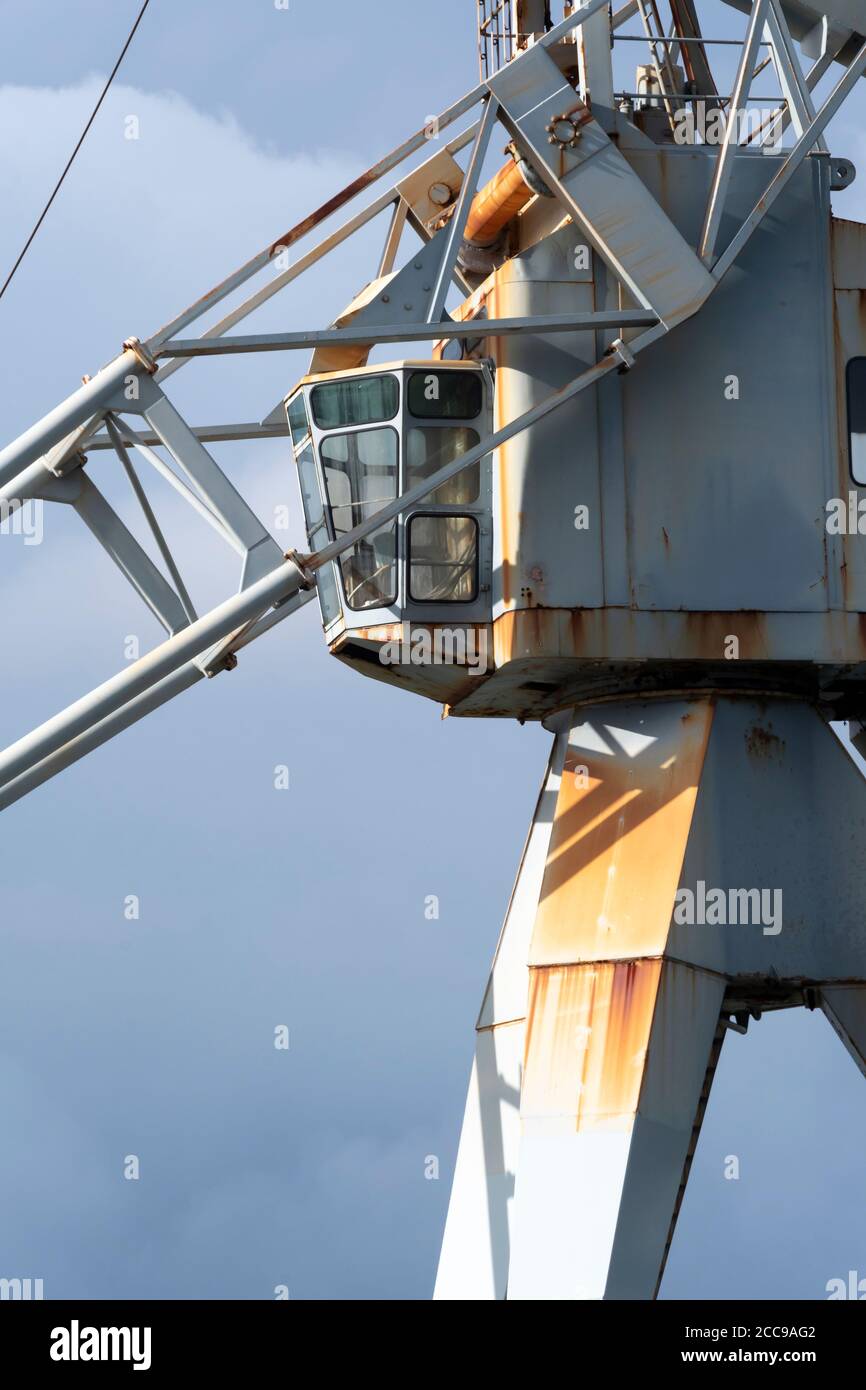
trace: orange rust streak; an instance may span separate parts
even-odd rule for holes
[[[510,515],[508,479],[509,463],[508,445],[499,452],[499,496],[502,598],[505,604],[509,604],[513,598],[512,576],[517,574],[517,551]],[[495,395],[495,427],[499,429],[509,423],[512,416],[509,410],[509,341],[506,337],[489,339],[489,347],[497,367],[497,387]],[[503,307],[507,308],[507,294],[503,290],[500,271],[496,271],[487,301],[487,315],[495,319],[503,316]]]
[[[378,170],[374,167],[364,172],[339,192],[313,212],[297,223],[281,237],[271,244],[268,255],[272,256],[284,249],[288,249],[310,231],[351,200],[359,193],[374,184],[380,176]]]
[[[661,959],[552,967],[531,970],[521,1107],[522,1120],[560,1132],[630,1129],[638,1105],[662,967]]]
[[[542,966],[588,960],[657,955],[665,948],[712,717],[710,702],[695,702],[687,719],[675,720],[667,734],[634,759],[570,750],[586,766],[591,785],[583,786],[567,771],[562,778],[529,957],[530,965]]]

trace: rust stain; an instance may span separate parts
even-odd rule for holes
[[[700,700],[691,705],[692,718],[684,723],[678,716],[643,749],[630,755],[618,750],[616,738],[610,735],[610,751],[602,753],[570,745],[565,761],[529,957],[530,965],[538,966],[659,954],[665,947],[714,711],[710,700]],[[616,726],[617,714],[611,710],[611,724]],[[599,727],[603,741],[609,736]]]
[[[268,254],[272,256],[282,249],[287,249],[336,211],[354,198],[358,193],[371,186],[381,175],[381,170],[377,165],[366,171],[314,211],[295,225],[281,237],[277,239],[271,244]]]
[[[509,497],[508,477],[509,473],[508,445],[499,453],[503,465],[498,469],[502,591],[503,600],[506,605],[513,601],[515,585],[517,581],[517,553],[515,529],[512,519]],[[510,370],[508,338],[497,337],[489,340],[489,348],[496,364],[497,376],[497,388],[495,394],[495,427],[498,431],[514,417],[508,406]],[[504,288],[499,271],[494,274],[487,305],[488,315],[493,318],[502,317]]]
[[[753,758],[782,762],[785,754],[785,742],[772,732],[772,723],[769,721],[767,728],[760,725],[752,725],[744,735],[747,751]]]
[[[639,1100],[662,967],[661,959],[559,966],[531,970],[521,1107],[522,1119],[557,1131],[626,1130],[631,1127]]]
[[[508,661],[528,656],[547,658],[552,656],[585,660],[618,660],[617,647],[623,643],[623,610],[601,608],[589,609],[535,608],[510,609],[495,620],[494,633],[497,666],[504,666]],[[668,636],[670,660],[724,661],[726,639],[733,634],[739,639],[740,660],[766,660],[770,655],[765,614],[749,611],[723,612],[697,612],[679,611],[662,615],[646,610],[646,621],[667,616],[673,624]],[[631,633],[627,646],[629,655],[635,655],[636,634]],[[503,504],[503,529],[508,512]],[[512,563],[510,574],[514,575],[516,566]]]

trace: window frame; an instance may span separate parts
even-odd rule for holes
[[[475,436],[475,441],[465,453],[476,447],[481,441],[483,436],[480,431],[474,424],[451,420],[420,421],[415,417],[408,414],[404,417],[403,427],[404,439],[404,462],[402,482],[402,490],[406,492],[424,479],[416,476],[410,480],[410,471],[409,456],[409,440],[412,431],[443,433],[448,430],[466,430]],[[435,508],[455,508],[464,509],[479,506],[483,490],[482,459],[464,471],[464,475],[475,470],[477,485],[475,496],[471,499],[449,502],[435,500],[435,493],[429,494],[422,505]],[[438,486],[447,487],[449,482]]]
[[[295,468],[295,475],[302,506],[307,542],[313,552],[317,549],[314,537],[320,531],[324,531],[327,540],[333,539],[328,512],[327,495],[319,460],[317,443],[307,387],[300,386],[286,402],[286,415]],[[320,571],[326,583],[317,583],[317,595],[324,632],[344,620],[344,597],[341,587],[339,567],[335,561],[331,561]],[[301,456],[308,448],[311,452],[313,473],[318,491],[321,514],[313,523],[307,514],[301,482],[299,462]],[[290,407],[299,399],[303,402],[307,427],[306,434],[296,442],[289,414]],[[329,599],[328,588],[333,590],[336,611],[328,616]]]
[[[413,511],[406,519],[406,598],[409,603],[425,606],[457,605],[462,606],[476,603],[480,595],[480,564],[481,530],[478,516],[471,512],[454,508],[444,508],[440,510]],[[416,597],[412,592],[412,527],[415,521],[431,518],[437,520],[454,520],[469,521],[473,524],[475,537],[473,573],[473,592],[468,598],[444,598],[438,597],[423,599]]]
[[[370,373],[360,372],[340,378],[333,382],[318,381],[310,385],[308,411],[312,422],[321,435],[341,433],[389,424],[401,414],[402,398],[399,376],[389,370]],[[396,385],[396,404],[392,413],[373,420],[354,423],[349,422],[337,425],[321,424],[316,411],[315,396],[317,391],[330,386],[350,384],[358,380],[369,382],[380,380],[389,380]]]
[[[846,418],[849,474],[850,479],[856,487],[866,488],[866,475],[859,481],[854,472],[853,441],[855,433],[866,435],[866,431],[854,431],[852,424],[853,408],[852,369],[861,364],[864,377],[864,387],[866,387],[866,355],[860,354],[849,358],[846,365],[845,380]],[[864,402],[864,411],[866,411],[866,402]]]
[[[355,428],[343,426],[320,432],[314,450],[319,471],[329,535],[332,541],[339,539],[336,532],[325,471],[326,464],[322,452],[322,447],[328,439],[348,434],[357,435],[374,431],[388,430],[395,436],[396,444],[395,484],[395,497],[399,495],[401,483],[401,430],[391,423],[377,422]],[[358,606],[350,601],[343,571],[343,562],[352,552],[345,551],[334,561],[339,578],[342,597],[345,607],[350,613],[370,613],[382,609],[392,609],[400,603],[400,538],[397,517],[388,524],[393,528],[394,540],[394,559],[393,563],[394,581],[392,596],[387,599],[383,598],[374,606],[368,605]]]
[[[481,419],[484,412],[484,382],[481,372],[470,369],[456,367],[455,365],[442,367],[433,364],[428,368],[415,366],[406,368],[405,397],[405,417],[416,422],[437,423],[441,425],[452,423],[471,425],[473,421]],[[410,389],[413,378],[432,375],[461,377],[475,379],[480,387],[479,404],[474,416],[456,416],[437,414],[418,415],[411,409]]]

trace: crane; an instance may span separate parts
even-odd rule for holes
[[[830,195],[855,179],[853,162],[829,151],[827,128],[866,71],[866,34],[854,0],[723,0],[746,15],[731,92],[725,96],[698,0],[669,0],[669,26],[655,0],[566,2],[560,19],[545,0],[481,0],[479,84],[149,337],[129,336],[118,356],[0,453],[0,505],[7,515],[34,501],[72,507],[165,630],[161,644],[0,753],[1,810],[182,692],[235,666],[245,647],[317,597],[329,652],[356,671],[442,704],[450,717],[542,720],[553,746],[477,1023],[475,1057],[437,1283],[437,1298],[652,1298],[657,1294],[724,1037],[774,1008],[821,1008],[862,1070],[866,1070],[866,945],[856,852],[864,843],[862,778],[830,724],[866,716],[866,571],[859,562],[859,488],[866,487],[866,332],[858,306],[866,284],[866,227],[833,218]],[[165,386],[191,359],[309,349],[309,370],[259,422],[187,424]],[[369,280],[330,325],[273,333],[236,332],[248,316],[386,211],[389,229]],[[208,451],[210,442],[284,438],[297,470],[309,548],[285,552]],[[141,477],[154,469],[238,557],[238,590],[200,616]],[[101,451],[114,456],[141,510],[160,567],[95,486],[87,462]],[[612,55],[635,40],[646,54],[632,90],[621,89]],[[777,81],[769,111],[753,90],[763,71]],[[505,137],[505,161],[485,180],[494,139]],[[382,363],[374,349],[428,350]]]

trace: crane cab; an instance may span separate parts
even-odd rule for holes
[[[474,677],[486,673],[486,636],[491,617],[492,493],[490,456],[469,466],[410,509],[355,544],[316,573],[323,624],[330,650],[353,666],[446,703]],[[486,363],[435,361],[401,362],[305,376],[285,402],[311,553],[318,551],[476,445],[493,430],[493,378]]]

